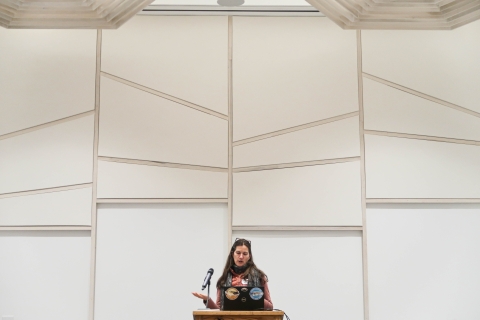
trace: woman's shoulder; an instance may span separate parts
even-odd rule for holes
[[[267,275],[264,274],[264,277],[262,279],[262,283],[264,286],[267,282],[268,284],[269,279],[268,279]]]
[[[261,270],[257,268],[254,268],[252,271],[252,275],[261,281],[262,286],[263,285],[268,282],[268,278],[266,274]]]

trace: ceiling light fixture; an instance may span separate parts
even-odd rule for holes
[[[0,26],[7,28],[31,28],[72,29],[78,28],[87,29],[114,29],[120,26],[149,4],[154,0],[57,0],[53,1],[25,0],[0,0]]]
[[[245,1],[243,0],[217,0],[217,4],[221,6],[238,6],[243,5]]]
[[[438,30],[453,29],[473,21],[480,19],[480,0],[305,0],[344,29],[427,29]]]

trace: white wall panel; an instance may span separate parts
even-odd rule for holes
[[[78,189],[45,193],[26,196],[12,197],[0,199],[0,225],[4,226],[23,225],[91,225],[91,217],[92,187]]]
[[[476,111],[480,112],[478,83],[480,83],[480,44],[477,40],[480,36],[480,21],[476,21],[457,29],[450,31],[421,31],[417,30],[401,31],[362,31],[363,63],[363,71],[421,92]]]
[[[465,113],[404,92],[366,78],[363,81],[364,95],[365,129],[416,134],[472,140],[480,140],[480,118]]]
[[[228,28],[227,17],[197,17],[137,16],[127,22],[119,30],[104,30],[102,42],[102,71],[112,74],[179,98],[225,114],[228,112],[227,84],[228,50]]]
[[[99,161],[98,168],[98,185],[97,198],[225,198],[227,197],[227,181],[228,177],[226,172],[215,172],[152,166]]]
[[[66,122],[0,141],[0,193],[5,193],[85,183],[92,182],[94,121],[94,116],[90,115],[82,118]]]
[[[190,319],[192,310],[204,307],[201,300],[190,294],[194,291],[201,292],[201,285],[208,269],[212,267],[215,271],[212,281],[211,294],[215,296],[215,283],[224,265],[227,252],[227,205],[217,204],[164,204],[160,205],[100,205],[98,212],[98,224],[95,297],[95,320],[166,319]]]
[[[228,167],[228,121],[170,101],[120,83],[102,76],[101,87],[101,99],[99,155],[106,156],[157,161],[221,167]]]
[[[15,320],[29,319],[74,320],[83,320],[88,319],[90,270],[90,232],[80,231],[71,232],[59,231],[0,231],[0,255],[2,259],[0,266],[0,316],[12,315]]]
[[[360,156],[359,135],[359,121],[358,117],[352,117],[347,119],[333,122],[302,130],[265,139],[241,145],[234,147],[234,167],[240,167],[305,161]]]
[[[477,146],[408,139],[366,135],[366,166],[367,198],[480,198],[480,193],[480,147]]]
[[[356,32],[343,30],[327,18],[309,17],[234,17],[233,47],[234,141],[354,111],[358,109]]]
[[[291,319],[364,319],[363,314],[362,246],[361,232],[341,231],[314,232],[310,231],[282,232],[278,231],[248,232],[235,231],[232,237],[246,238],[252,241],[252,252],[257,266],[265,272],[269,279],[269,287],[274,307],[284,310]]]
[[[96,45],[96,30],[9,30],[2,28],[0,32],[0,94],[2,102],[2,107],[0,111],[0,135],[34,126],[94,109],[95,89]]]
[[[361,205],[360,170],[358,161],[352,162],[282,169],[234,173],[233,184],[234,188],[233,207],[233,225],[310,225],[357,226],[362,224]]]
[[[368,255],[370,320],[381,320],[385,319],[400,320],[406,319],[413,320],[436,319],[440,320],[455,319],[480,319],[480,306],[477,302],[480,292],[480,276],[478,272],[480,265],[480,235],[478,231],[480,227],[480,205],[450,205],[436,206],[428,205],[404,205],[400,207],[387,206],[367,208],[368,230]]]

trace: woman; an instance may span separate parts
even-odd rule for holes
[[[260,286],[264,286],[264,309],[271,310],[273,307],[268,286],[268,279],[264,272],[257,268],[253,260],[250,241],[245,239],[239,239],[237,238],[234,243],[228,256],[223,273],[217,282],[217,295],[216,304],[211,298],[207,303],[207,295],[196,292],[191,293],[195,296],[203,300],[207,307],[213,309],[219,309],[221,305],[221,287],[242,286],[252,286],[250,287]]]

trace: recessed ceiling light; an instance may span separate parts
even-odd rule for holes
[[[238,6],[243,5],[245,1],[243,0],[217,0],[217,4],[221,6]]]

